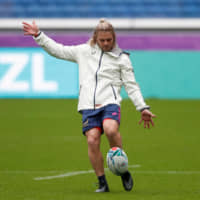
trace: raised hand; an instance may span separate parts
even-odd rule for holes
[[[141,122],[144,121],[144,128],[148,127],[149,129],[150,127],[150,123],[153,127],[154,125],[154,123],[152,119],[153,118],[157,117],[153,114],[147,109],[146,109],[142,111],[141,114],[141,121],[140,119],[139,124],[143,123]]]
[[[33,24],[30,24],[26,22],[22,22],[23,26],[24,35],[31,35],[36,37],[38,34],[39,33],[39,29],[34,20],[32,23]]]

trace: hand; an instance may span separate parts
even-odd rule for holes
[[[154,126],[154,122],[153,122],[152,118],[157,117],[155,115],[151,113],[148,109],[146,109],[142,111],[141,114],[141,121],[140,119],[139,124],[143,123],[141,122],[144,121],[144,128],[146,128],[146,127],[150,128],[150,124],[151,122],[152,126]]]
[[[36,37],[38,34],[39,33],[39,29],[34,20],[32,23],[33,24],[30,24],[26,22],[22,22],[23,26],[24,35],[31,35]]]

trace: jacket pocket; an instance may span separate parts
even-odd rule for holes
[[[82,84],[80,87],[79,92],[79,104],[85,106],[83,105],[87,106],[86,105],[91,107],[91,106],[93,103],[93,96],[94,88],[90,85],[86,84]]]
[[[111,85],[111,86],[115,100],[117,99],[116,93],[114,88],[112,84]]]

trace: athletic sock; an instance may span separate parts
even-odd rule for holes
[[[103,176],[98,176],[99,184],[102,185],[107,185],[107,183],[105,175],[101,175]]]

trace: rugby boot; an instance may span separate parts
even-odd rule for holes
[[[94,192],[100,193],[105,192],[109,192],[109,188],[107,184],[102,185],[104,184],[99,184],[99,188]]]
[[[125,172],[125,173],[121,175],[121,178],[123,186],[126,191],[131,191],[131,190],[133,187],[133,180],[131,175],[129,171]]]

